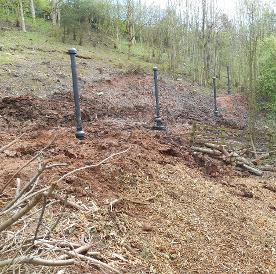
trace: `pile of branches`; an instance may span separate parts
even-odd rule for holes
[[[69,172],[47,186],[41,187],[39,182],[41,179],[41,175],[50,170],[57,168],[63,167],[67,164],[59,163],[51,163],[43,161],[43,153],[54,141],[54,140],[40,151],[29,161],[16,171],[0,190],[0,273],[32,273],[37,271],[31,271],[34,267],[38,267],[41,274],[44,267],[59,267],[71,265],[92,265],[109,273],[121,273],[121,271],[99,259],[99,252],[91,251],[92,245],[90,242],[83,244],[72,242],[67,234],[62,232],[71,225],[67,223],[65,227],[56,228],[61,225],[66,208],[70,207],[76,210],[91,210],[83,204],[76,203],[69,201],[67,197],[61,197],[57,190],[59,183],[68,176],[85,169],[98,166],[105,162],[112,157],[125,152],[125,151],[114,154],[97,164],[82,167]],[[36,160],[38,163],[38,167],[33,176],[24,183],[17,177],[20,172]],[[4,192],[11,187],[12,182],[16,182],[16,188],[12,197]],[[0,149],[2,152],[8,147],[17,142],[13,142]],[[55,215],[58,210],[59,214]]]
[[[263,160],[268,158],[275,154],[275,151],[266,153],[257,153],[254,147],[252,152],[245,148],[239,150],[235,150],[224,145],[219,144],[207,143],[201,143],[200,146],[192,146],[191,149],[195,152],[193,152],[196,156],[201,158],[207,155],[207,156],[221,161],[228,165],[232,166],[238,170],[247,171],[254,175],[258,176],[262,176],[264,171],[276,172],[276,166],[268,165],[262,165]],[[247,157],[250,153],[253,157]]]

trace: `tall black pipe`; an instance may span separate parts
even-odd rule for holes
[[[216,77],[213,77],[213,81],[214,95],[214,112],[215,116],[218,116],[217,99],[217,95],[216,82]]]
[[[85,138],[85,134],[82,127],[81,111],[80,106],[80,99],[78,83],[77,71],[76,58],[77,51],[75,48],[71,48],[70,50],[69,48],[69,52],[71,60],[72,79],[73,83],[73,90],[75,109],[76,131],[76,138],[80,139],[78,140],[82,140]]]
[[[165,130],[165,127],[162,122],[160,114],[160,100],[159,96],[158,79],[158,71],[157,67],[155,67],[153,68],[154,86],[154,92],[156,104],[155,107],[155,122],[154,129],[159,130]]]

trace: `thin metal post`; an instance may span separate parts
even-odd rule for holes
[[[75,48],[71,48],[70,50],[69,48],[69,52],[71,60],[72,79],[73,83],[73,90],[75,109],[76,129],[76,138],[80,139],[78,140],[82,140],[85,138],[85,134],[82,128],[81,112],[80,107],[80,100],[78,82],[77,72],[76,57],[77,51]]]
[[[227,65],[227,77],[228,83],[227,81],[228,88],[227,92],[228,90],[228,94],[231,94],[231,86],[230,71],[230,67],[231,66]]]
[[[217,96],[216,83],[216,77],[213,77],[213,81],[214,95],[214,112],[215,116],[218,116],[217,100]]]
[[[153,128],[157,130],[165,130],[165,126],[163,124],[160,115],[160,101],[159,97],[158,80],[158,71],[157,67],[155,67],[153,68],[154,84],[154,93],[156,102],[155,111],[155,124]]]

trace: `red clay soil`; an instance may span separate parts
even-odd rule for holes
[[[74,138],[74,111],[70,92],[54,94],[52,97],[43,99],[25,96],[3,98],[0,102],[0,147],[8,143],[24,132],[24,136],[14,145],[0,154],[0,187],[25,163],[56,136],[56,141],[44,152],[44,159],[52,163],[65,163],[69,165],[47,173],[42,177],[40,184],[44,185],[57,179],[70,170],[87,165],[95,164],[114,153],[127,150],[124,154],[116,156],[106,163],[96,168],[88,169],[68,177],[58,185],[58,193],[61,197],[66,195],[88,206],[97,205],[97,210],[89,214],[72,210],[66,212],[61,227],[67,222],[74,224],[74,231],[67,237],[73,241],[80,241],[85,237],[89,237],[95,242],[94,251],[101,251],[103,261],[111,262],[125,273],[141,274],[146,273],[276,273],[275,249],[276,243],[276,212],[275,193],[265,187],[276,182],[272,174],[263,179],[257,179],[246,176],[242,179],[231,167],[207,160],[202,163],[191,155],[189,142],[193,121],[198,123],[198,138],[211,140],[215,138],[228,139],[239,144],[241,135],[240,128],[245,127],[245,110],[241,113],[235,113],[236,109],[235,105],[242,97],[236,96],[218,99],[220,106],[224,108],[224,116],[215,120],[213,115],[212,101],[208,96],[196,91],[194,87],[182,84],[172,85],[160,80],[162,110],[163,118],[167,125],[167,131],[161,132],[152,130],[153,120],[153,107],[151,76],[132,75],[118,77],[108,81],[85,85],[82,94],[82,111],[86,139],[80,142]],[[66,273],[105,273],[93,267],[87,266],[65,269]],[[23,182],[32,176],[37,167],[36,161],[18,175]],[[0,196],[1,206],[14,195],[15,183]],[[229,126],[226,138],[221,135],[220,128]],[[111,211],[108,205],[117,198],[118,202]],[[60,228],[57,233],[64,235]]]

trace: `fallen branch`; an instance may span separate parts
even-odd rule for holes
[[[64,251],[64,252],[72,257],[79,258],[87,261],[92,263],[93,265],[107,269],[113,273],[121,274],[122,272],[115,268],[105,263],[93,258],[86,256],[85,256],[81,254],[73,253],[73,251]]]
[[[19,140],[20,140],[23,135],[25,135],[25,133],[22,134],[17,138],[8,144],[0,148],[0,153],[4,152],[6,149],[10,147],[14,144]]]
[[[22,170],[28,166],[34,161],[47,149],[54,143],[57,138],[57,136],[56,134],[52,140],[51,140],[49,144],[48,144],[42,149],[32,158],[25,164],[19,168],[20,169],[16,171],[8,181],[2,188],[0,191],[0,194],[4,192],[5,190],[10,184],[13,180]]]
[[[249,160],[243,157],[239,156],[237,156],[236,159],[237,162],[240,162],[245,164],[246,165],[252,166],[251,165],[253,166],[253,163]]]
[[[252,161],[240,155],[236,152],[227,150],[225,146],[223,145],[214,144],[210,143],[203,143],[204,147],[205,146],[209,148],[197,147],[193,146],[191,147],[195,152],[193,153],[200,153],[207,154],[212,157],[222,161],[235,167],[240,167],[243,169],[248,171],[253,174],[258,176],[262,176],[263,175],[263,171],[261,169],[257,169]]]
[[[251,173],[258,176],[262,176],[263,174],[263,172],[262,171],[258,169],[248,165],[244,163],[240,163],[242,162],[238,163],[238,165],[247,170]]]
[[[7,209],[6,209],[0,213],[0,216],[7,213],[8,212],[12,211],[13,210],[18,207],[25,202],[28,201],[35,196],[37,196],[37,195],[46,191],[50,188],[49,187],[45,187],[45,188],[39,190],[33,193],[28,196],[25,197],[17,203],[12,205],[12,206]]]
[[[43,198],[43,204],[40,216],[39,217],[38,223],[35,231],[33,242],[34,243],[37,237],[39,230],[39,229],[43,222],[43,218],[45,211],[47,202],[47,198],[45,195]]]
[[[6,205],[2,211],[6,211],[18,206],[35,195],[37,194],[35,193],[30,193],[31,191],[30,192],[26,194],[27,196],[21,200],[17,203],[16,203],[24,194],[32,185],[36,183],[36,182],[39,178],[41,174],[45,171],[55,167],[65,166],[67,164],[55,164],[47,166],[45,162],[39,169],[37,172],[29,182],[18,194],[15,198]],[[39,190],[38,192],[43,192],[43,190]],[[28,196],[28,194],[29,194],[31,195]]]
[[[78,249],[77,248],[81,247],[81,244],[77,243],[74,243],[61,240],[47,240],[43,238],[41,239],[37,238],[36,241],[36,243],[44,243],[56,246],[57,247],[64,248],[68,247],[73,249],[74,248]],[[28,240],[31,241],[31,240],[32,239]]]
[[[199,152],[208,154],[213,155],[220,156],[222,153],[218,150],[214,149],[214,150],[212,149],[197,147],[192,146],[192,148],[191,146],[192,150]]]
[[[32,202],[31,202],[22,209],[19,211],[17,213],[0,225],[0,232],[1,232],[12,225],[14,223],[23,216],[27,213],[34,207],[39,203],[43,195],[46,196],[47,196],[52,193],[52,192],[54,188],[54,184],[49,188],[48,192],[40,193],[34,198]]]
[[[35,197],[31,203],[27,205],[21,210],[13,216],[4,222],[5,223],[0,224],[0,232],[1,232],[12,225],[14,223],[23,216],[27,213],[34,207],[38,204],[41,199],[42,195],[43,194],[41,194],[36,197]]]
[[[62,208],[61,212],[54,223],[53,224],[49,230],[46,236],[47,239],[49,239],[51,234],[55,229],[61,220],[62,217],[65,211],[65,206],[67,199],[67,195],[64,201],[64,204]]]
[[[7,265],[25,264],[29,264],[45,266],[65,266],[75,264],[75,260],[74,259],[60,260],[49,260],[43,259],[39,257],[29,256],[22,256],[15,258],[11,259],[7,259],[2,261],[0,261],[0,267],[9,266]]]
[[[5,211],[12,207],[23,195],[38,179],[45,169],[45,164],[42,168],[37,171],[37,172],[29,182],[26,186],[23,187],[21,191],[20,191],[16,197],[7,204],[5,206],[3,210],[1,211]]]
[[[58,183],[65,179],[67,177],[81,171],[88,169],[94,168],[99,166],[105,163],[112,158],[119,155],[126,153],[130,148],[126,149],[126,150],[116,153],[113,154],[96,164],[90,165],[85,166],[71,171],[62,176],[61,178],[56,181],[56,183]]]
[[[228,158],[230,157],[230,153],[226,150],[225,145],[219,144],[205,143],[204,145],[209,148],[217,150],[221,152]]]
[[[16,182],[17,181],[16,193],[15,198],[17,198],[20,192],[21,186],[21,182],[20,178],[17,178]]]
[[[121,271],[103,262],[93,258],[80,254],[78,253],[84,252],[88,250],[91,248],[91,244],[87,245],[88,246],[83,246],[77,249],[70,251],[65,250],[54,246],[49,244],[43,244],[46,246],[53,249],[51,250],[54,250],[59,251],[64,253],[70,257],[73,257],[82,259],[92,263],[94,265],[100,267],[102,267],[111,271],[114,273],[121,274]],[[67,258],[63,256],[59,258]]]
[[[88,245],[81,246],[77,248],[72,250],[72,252],[76,253],[77,254],[81,254],[86,253],[91,247],[92,249],[93,244],[86,244]],[[59,258],[60,259],[69,259],[67,258],[71,255],[64,255]]]
[[[272,154],[269,152],[270,153],[266,153],[259,156],[254,160],[252,161],[255,165],[259,165],[261,161],[262,161],[270,157],[271,157]]]
[[[68,198],[65,204],[65,206],[74,208],[75,209],[83,211],[83,210],[88,211],[89,209],[83,204],[84,205],[80,205],[71,201]],[[64,203],[64,198],[60,197],[56,194],[52,194],[51,196],[55,199],[59,201],[60,202]]]

